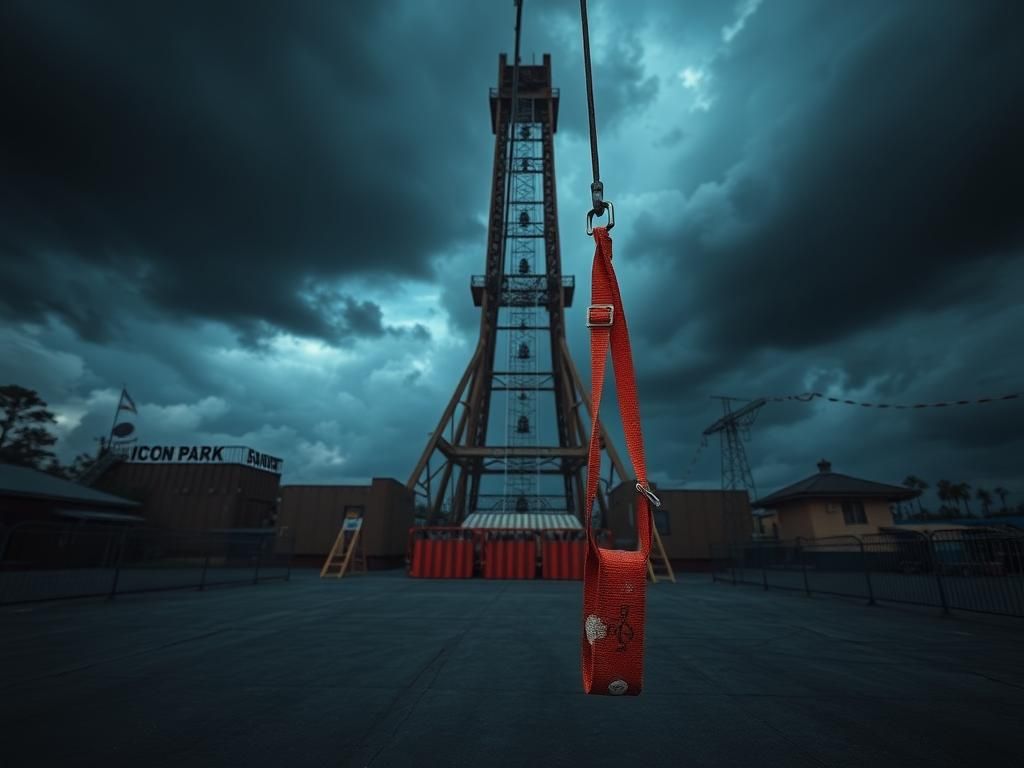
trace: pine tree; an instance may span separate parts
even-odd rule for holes
[[[54,414],[47,409],[47,404],[36,391],[12,384],[0,387],[0,461],[53,472],[57,463],[51,448],[58,439],[47,429],[48,425],[57,423]]]

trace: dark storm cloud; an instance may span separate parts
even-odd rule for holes
[[[656,140],[653,145],[657,148],[661,149],[666,148],[670,148],[678,144],[684,138],[685,134],[678,126],[667,131]]]
[[[662,285],[685,285],[688,310],[700,323],[702,343],[715,348],[718,367],[760,348],[799,350],[833,341],[920,309],[934,310],[986,294],[1024,245],[1024,222],[1019,211],[1024,175],[1024,84],[1019,33],[1024,23],[1024,6],[1017,4],[912,3],[897,5],[821,9],[811,3],[807,16],[765,13],[738,38],[736,49],[719,63],[716,78],[724,86],[715,108],[736,115],[735,123],[765,122],[759,133],[747,134],[744,158],[690,190],[686,213],[669,224],[652,220],[641,230],[655,233],[640,250],[652,252],[679,277]],[[644,332],[651,338],[671,338],[679,322],[670,312],[645,316]],[[788,39],[819,40],[791,55],[801,66],[767,68]],[[866,29],[838,50],[827,46],[832,30]],[[796,74],[787,94],[777,79]]]
[[[8,314],[25,319],[56,311],[82,333],[96,339],[108,330],[91,297],[58,294],[44,281],[28,281],[15,265],[38,266],[41,251],[57,252],[68,274],[88,266],[118,271],[133,267],[135,285],[157,306],[174,313],[220,319],[239,326],[245,337],[274,326],[309,335],[328,334],[330,325],[296,297],[305,280],[354,275],[430,277],[432,257],[463,242],[483,240],[475,214],[486,205],[490,136],[486,126],[486,95],[494,77],[496,53],[511,48],[513,12],[483,3],[451,4],[331,3],[104,4],[102,12],[76,3],[5,3],[0,25],[6,117],[0,128],[2,277],[19,295],[4,302]],[[629,99],[652,92],[657,84],[641,77],[637,39],[617,43],[606,70],[613,87],[604,112],[610,119]],[[562,19],[565,9],[535,6],[524,25],[538,28],[531,45],[550,51],[555,44],[542,19]]]
[[[710,218],[681,222],[681,253],[698,285],[691,294],[697,311],[707,318],[708,342],[732,352],[764,346],[796,348],[838,338],[916,308],[936,308],[949,292],[967,300],[966,290],[986,291],[1001,265],[1020,254],[1024,227],[1019,205],[1024,193],[1024,79],[1011,76],[1024,66],[1019,34],[1024,24],[1024,5],[1003,4],[1004,12],[993,12],[993,4],[911,3],[890,7],[870,26],[867,37],[821,72],[818,61],[808,58],[806,78],[827,77],[829,89],[802,111],[780,101],[777,110],[792,115],[758,138],[760,152],[719,181]],[[736,85],[722,97],[722,109],[741,109],[742,89],[758,89],[756,76],[783,36],[803,37],[799,28],[781,22],[744,33],[733,56],[724,63],[721,79]],[[983,275],[968,273],[978,261],[987,261]]]
[[[596,109],[599,105],[603,128],[614,130],[629,115],[640,112],[657,97],[660,83],[656,75],[646,75],[643,63],[644,48],[639,35],[634,32],[624,37],[616,37],[600,60],[593,65],[593,77],[600,85],[599,98],[595,95]],[[579,107],[586,107],[585,101],[573,99],[568,111],[569,119],[562,123],[562,128],[586,134],[590,128],[585,110],[580,114]]]
[[[129,257],[121,259],[119,264],[97,264],[76,266],[67,254],[48,252],[26,252],[7,249],[0,257],[0,273],[2,285],[0,292],[0,315],[36,321],[48,316],[61,316],[85,341],[98,341],[107,337],[112,326],[121,327],[121,321],[127,315],[145,314],[147,310],[136,298],[137,286],[145,271],[145,266]]]
[[[295,297],[303,277],[371,272],[427,275],[430,251],[474,232],[459,194],[460,169],[468,170],[466,159],[418,151],[419,143],[464,141],[462,126],[426,122],[409,131],[412,114],[430,115],[436,105],[418,66],[398,69],[372,41],[392,16],[384,6],[225,4],[198,13],[182,4],[160,8],[129,3],[96,17],[77,6],[7,5],[2,42],[9,64],[5,66],[4,177],[0,243],[12,261],[32,262],[41,248],[61,249],[71,271],[81,262],[119,268],[131,253],[149,265],[142,287],[152,301],[173,311],[243,322],[255,318],[304,333],[324,332],[320,323]],[[78,316],[73,298],[65,307],[69,320],[90,333],[97,330]],[[426,178],[451,181],[428,190]]]

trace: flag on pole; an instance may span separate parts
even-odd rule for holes
[[[127,391],[123,386],[106,444],[113,449],[122,449],[138,440],[135,436],[136,426],[133,422],[138,415],[137,406]],[[121,416],[122,410],[132,415]]]
[[[125,389],[122,389],[121,399],[118,407],[118,411],[122,410],[126,410],[137,414],[137,409],[134,402]]]

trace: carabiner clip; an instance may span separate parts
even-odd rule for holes
[[[650,490],[649,486],[636,482],[636,490],[646,496],[649,501],[656,507],[661,507],[661,500]]]
[[[602,201],[602,205],[608,208],[608,212],[609,222],[606,228],[609,232],[614,226],[615,221],[614,216],[614,209],[613,204],[609,201]],[[587,213],[587,229],[586,231],[588,236],[593,234],[593,230],[592,221],[594,216],[600,216],[603,214],[603,210],[599,212],[596,208]]]

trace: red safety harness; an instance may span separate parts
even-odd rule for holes
[[[652,537],[650,503],[659,503],[647,485],[644,451],[633,363],[626,319],[612,262],[612,242],[605,227],[594,227],[593,234],[596,244],[592,281],[592,303],[588,310],[587,323],[591,330],[592,376],[592,416],[585,513],[588,544],[585,555],[582,666],[584,689],[587,694],[638,695],[642,687],[643,651],[647,567]],[[637,551],[604,549],[598,546],[591,521],[600,470],[601,436],[599,413],[609,346],[611,350],[618,400],[627,447],[637,480],[636,518],[638,545]]]

